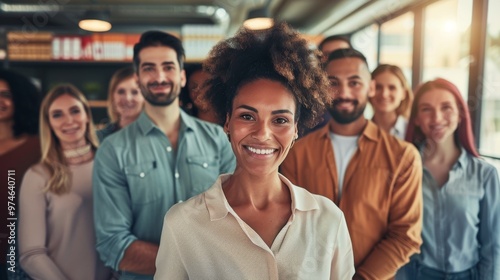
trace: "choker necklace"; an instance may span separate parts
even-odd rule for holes
[[[75,149],[67,150],[63,150],[64,156],[67,158],[73,158],[77,157],[82,156],[90,152],[91,148],[91,145],[89,144]]]

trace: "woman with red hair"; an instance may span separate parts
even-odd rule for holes
[[[398,277],[404,273],[407,279],[500,279],[500,185],[497,170],[491,165],[480,159],[474,144],[471,122],[467,105],[456,86],[444,79],[439,78],[421,85],[416,92],[405,140],[414,143],[421,152],[424,167],[423,180],[424,214],[421,253],[412,257],[410,263],[399,272]]]

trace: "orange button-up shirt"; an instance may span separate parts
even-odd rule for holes
[[[417,149],[409,143],[399,140],[379,128],[369,120],[358,140],[358,148],[349,163],[344,176],[341,200],[338,199],[338,177],[335,159],[328,126],[307,135],[297,142],[281,166],[281,173],[293,183],[315,193],[326,196],[334,201],[344,213],[353,245],[354,259],[357,274],[366,279],[391,279],[399,268],[409,261],[409,257],[418,252],[421,244],[422,214],[422,162]]]

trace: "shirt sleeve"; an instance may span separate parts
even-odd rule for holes
[[[221,158],[220,167],[220,174],[229,173],[235,172],[234,171],[236,165],[236,161],[235,156],[230,143],[227,138],[226,134],[224,133],[222,129],[218,130],[220,132],[218,136],[221,144],[219,154],[220,152],[220,160]]]
[[[487,166],[492,168],[489,168],[484,177],[484,187],[485,193],[483,198],[480,202],[480,214],[479,235],[478,237],[480,245],[480,261],[478,265],[479,275],[479,279],[489,280],[500,279],[500,194],[500,184],[497,170],[492,166]]]
[[[409,146],[402,155],[399,166],[394,173],[395,178],[387,178],[395,181],[394,186],[392,190],[390,210],[387,231],[384,238],[376,245],[360,266],[357,267],[357,274],[366,279],[388,279],[394,276],[397,270],[409,261],[409,257],[420,251],[423,211],[422,182],[422,172],[423,174],[422,162],[417,150],[413,146]]]
[[[47,253],[46,241],[47,237],[47,221],[46,217],[47,209],[47,202],[43,189],[47,181],[38,173],[29,168],[23,179],[20,192],[19,240],[20,263],[22,268],[34,279],[46,279],[63,280],[67,278]]]
[[[173,228],[176,228],[173,220],[168,217],[172,215],[172,212],[165,215],[159,249],[156,260],[156,272],[154,276],[154,280],[160,280],[165,279],[174,280],[189,279],[181,254],[180,245],[176,238]]]
[[[337,234],[336,246],[332,260],[331,270],[330,275],[330,280],[351,280],[355,272],[352,245],[347,226],[344,215],[342,214]]]
[[[96,248],[102,261],[108,266],[118,270],[125,251],[132,242],[139,239],[130,232],[133,222],[133,216],[131,206],[131,199],[129,194],[127,181],[124,173],[120,168],[118,161],[118,156],[109,141],[104,141],[103,145],[98,149],[94,160],[93,179],[94,218],[96,235]]]

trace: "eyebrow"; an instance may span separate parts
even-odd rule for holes
[[[454,103],[451,101],[444,101],[442,102],[441,102],[437,105],[449,105]],[[423,102],[419,104],[418,107],[427,106],[432,106],[431,104],[426,102]]]
[[[358,79],[362,79],[361,76],[357,75],[354,75],[347,78],[349,80]],[[336,77],[338,76],[328,75],[328,78],[331,79],[337,79],[337,80],[340,78]]]
[[[145,62],[141,64],[141,67],[148,66],[155,66],[156,64],[152,62]],[[162,65],[174,65],[176,64],[172,61],[165,61],[160,64]]]
[[[294,115],[292,114],[294,113],[287,109],[283,109],[279,110],[275,110],[271,112],[273,115],[278,114],[289,114]],[[252,111],[256,113],[258,113],[258,110],[253,107],[246,105],[240,105],[237,109],[241,108],[246,109]]]
[[[57,112],[61,112],[65,110],[59,109],[54,109],[48,112],[50,113]],[[70,107],[69,110],[78,109],[79,109],[81,108],[77,105],[74,105]]]

